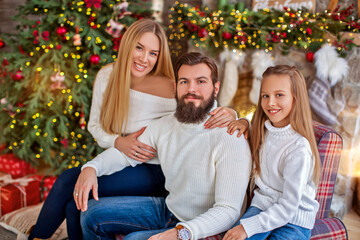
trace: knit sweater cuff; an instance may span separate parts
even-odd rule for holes
[[[252,217],[243,219],[240,220],[241,225],[242,225],[247,235],[247,239],[255,234],[260,233],[262,232],[262,228],[258,218],[255,216]]]

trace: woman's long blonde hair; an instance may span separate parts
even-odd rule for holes
[[[143,19],[137,21],[130,26],[125,33],[120,44],[117,60],[110,75],[107,87],[104,93],[100,116],[100,122],[104,131],[111,134],[123,134],[125,130],[127,123],[129,108],[129,102],[131,79],[131,68],[133,51],[138,43],[139,39],[144,33],[151,32],[155,34],[159,38],[160,44],[160,50],[157,62],[150,73],[155,76],[163,76],[168,78],[174,80],[174,74],[170,56],[166,34],[161,25],[150,19]]]
[[[273,67],[269,67],[262,75],[263,79],[271,75],[287,75],[290,77],[291,87],[293,98],[293,105],[290,114],[290,124],[293,129],[309,141],[315,162],[314,163],[313,179],[316,184],[320,176],[320,160],[312,124],[312,118],[305,79],[302,74],[294,67],[286,65],[278,65]],[[260,166],[260,158],[259,160],[260,149],[263,142],[266,131],[264,124],[268,118],[261,106],[261,93],[259,96],[258,104],[252,123],[252,131],[250,141],[252,156],[254,163],[254,175],[259,176],[261,171]],[[261,84],[260,93],[263,86]]]

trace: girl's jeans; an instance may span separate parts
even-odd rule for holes
[[[263,240],[267,239],[278,240],[309,240],[311,236],[311,229],[307,229],[299,226],[288,223],[288,224],[285,225],[279,228],[267,232],[256,234],[246,239],[251,240]],[[251,206],[250,206],[245,213],[241,218],[242,219],[248,218],[258,214],[262,212],[262,210],[258,208]]]

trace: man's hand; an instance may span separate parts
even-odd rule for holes
[[[114,144],[115,148],[116,148],[127,156],[133,159],[141,162],[145,162],[149,160],[155,156],[156,150],[153,148],[145,144],[138,141],[137,138],[144,132],[145,128],[145,127],[140,130],[125,137],[120,137],[122,136],[117,137]]]
[[[177,240],[177,231],[174,227],[173,229],[168,230],[164,232],[157,234],[149,238],[148,240]]]
[[[88,199],[90,190],[92,190],[93,196],[94,199],[98,201],[98,185],[97,181],[96,172],[94,168],[90,167],[85,167],[82,171],[79,176],[74,189],[73,196],[78,210],[85,211],[87,210]]]
[[[225,235],[223,239],[224,240],[243,240],[247,238],[247,235],[242,225],[241,224],[229,230]]]

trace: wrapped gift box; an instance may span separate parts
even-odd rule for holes
[[[29,174],[35,173],[37,169],[33,168],[32,168],[30,164],[25,162],[25,161],[18,158],[13,154],[11,153],[7,153],[9,154],[1,154],[0,157],[0,171],[3,172],[10,174],[13,178],[19,178]]]
[[[34,175],[32,176],[40,182],[40,191],[41,201],[44,201],[47,197],[51,189],[57,178],[56,176],[48,176]]]
[[[17,179],[12,179],[10,175],[6,175],[1,177],[0,178],[0,216],[26,206],[34,205],[40,202],[40,182],[34,178],[28,177],[21,178]]]

